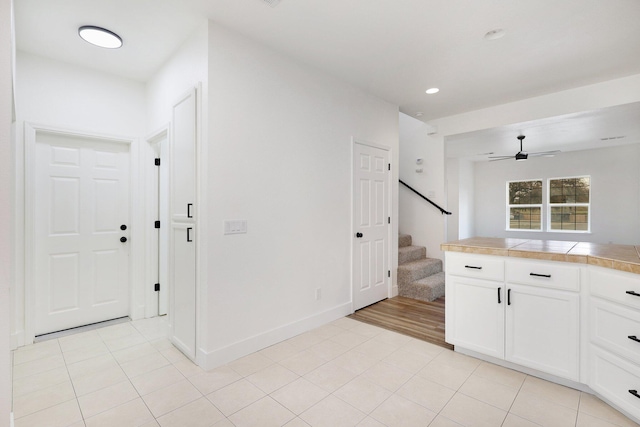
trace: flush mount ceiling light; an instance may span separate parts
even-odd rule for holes
[[[425,91],[427,92],[425,93],[430,94],[434,94],[439,92],[439,88],[431,88]]]
[[[422,117],[424,113],[422,112],[417,112],[415,113],[416,117]]]
[[[81,38],[87,42],[96,46],[111,49],[115,49],[120,48],[123,44],[122,40],[118,35],[113,32],[103,28],[95,26],[83,26],[78,29],[78,33]]]
[[[503,37],[506,33],[503,29],[496,29],[488,32],[484,35],[484,39],[487,40],[495,40]]]

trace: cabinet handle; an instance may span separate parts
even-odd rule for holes
[[[626,291],[626,293],[631,295],[640,297],[640,294],[633,291]]]
[[[629,390],[629,393],[635,396],[636,397],[640,398],[640,395],[637,390]]]
[[[511,289],[508,289],[507,294],[507,301],[508,305],[511,305]]]
[[[187,206],[187,218],[192,218],[191,211],[192,204],[190,203],[188,203]]]
[[[480,270],[482,269],[482,267],[465,265],[465,268],[471,269],[475,269]]]
[[[530,273],[530,276],[538,277],[551,278],[551,275],[544,274]]]
[[[500,287],[497,289],[498,293],[497,291],[498,295],[498,304],[501,304],[501,287]]]
[[[192,240],[190,236],[190,233],[192,229],[190,226],[188,229],[187,227],[187,242],[192,242]]]
[[[628,336],[628,340],[629,339],[633,341],[639,342],[640,344],[640,339],[637,338],[637,336]]]

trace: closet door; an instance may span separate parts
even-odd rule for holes
[[[173,268],[171,276],[173,287],[172,336],[172,343],[191,359],[195,359],[196,337],[196,314],[195,310],[196,302],[196,250],[194,238],[196,228],[191,224],[175,224],[172,228],[172,250]]]
[[[197,119],[196,110],[197,100],[195,88],[184,95],[173,107],[172,128],[172,144],[171,207],[171,221],[193,222],[195,217],[196,189],[196,137]]]
[[[170,313],[171,331],[171,339],[174,345],[194,361],[196,353],[196,324],[197,290],[196,263],[197,243],[195,238],[196,226],[196,181],[197,105],[197,89],[192,89],[177,101],[173,107],[171,145],[171,231],[171,246],[169,258],[170,262],[169,269],[171,293]]]

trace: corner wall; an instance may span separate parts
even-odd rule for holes
[[[209,35],[209,76],[208,205],[204,207],[208,216],[207,293],[207,367],[219,365],[345,315],[351,312],[351,268],[352,222],[351,217],[352,137],[391,148],[392,165],[398,165],[398,108],[219,26],[211,25]],[[223,235],[224,220],[243,219],[248,221],[248,234]],[[397,248],[397,212],[394,208],[391,247]],[[392,249],[390,268],[396,274],[397,251]],[[392,206],[397,206],[397,190],[394,184]],[[392,182],[397,182],[397,167],[392,166]],[[315,301],[315,288],[321,288],[322,298]]]

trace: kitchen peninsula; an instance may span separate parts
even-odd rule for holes
[[[520,239],[475,237],[440,245],[445,254],[446,288],[446,341],[454,345],[456,351],[467,354],[585,391],[593,392],[635,420],[640,420],[640,246]]]

